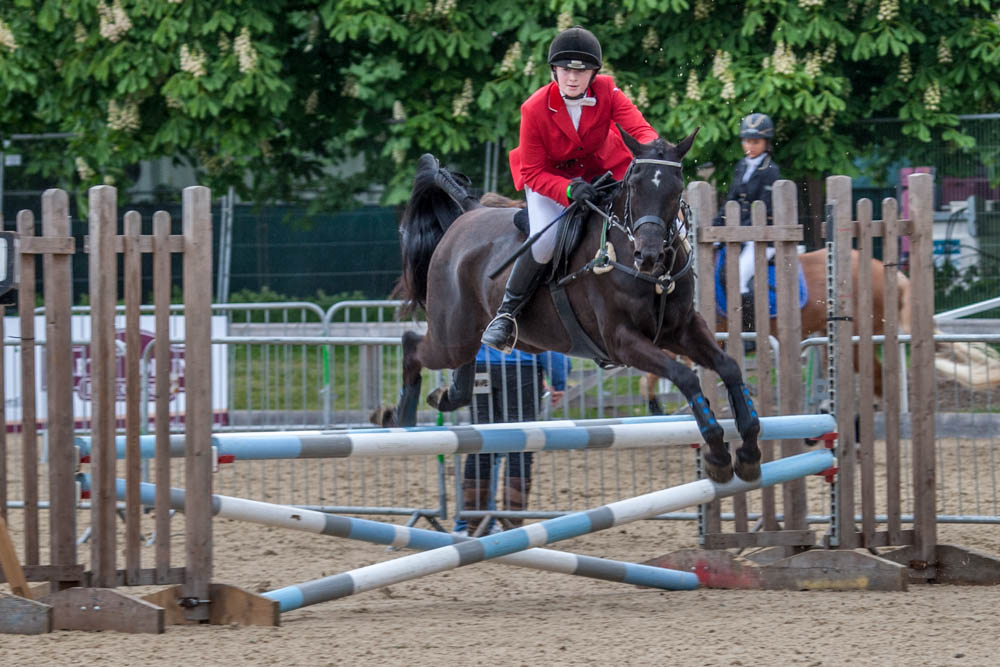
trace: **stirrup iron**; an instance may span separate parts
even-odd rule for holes
[[[510,354],[516,344],[518,337],[518,327],[517,322],[514,316],[508,313],[498,313],[490,322],[487,326],[487,330],[495,322],[501,319],[509,319],[513,326],[513,330],[505,342],[502,347],[496,348],[504,354]]]

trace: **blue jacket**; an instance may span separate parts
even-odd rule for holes
[[[565,390],[567,374],[571,367],[570,360],[563,354],[556,352],[546,352],[535,355],[515,350],[510,354],[506,355],[496,350],[483,345],[476,356],[476,363],[486,363],[498,365],[516,363],[528,366],[532,366],[537,363],[547,374],[553,388],[560,391]]]

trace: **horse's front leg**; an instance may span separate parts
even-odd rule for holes
[[[443,412],[450,412],[471,404],[476,368],[476,362],[472,361],[461,366],[453,372],[451,385],[446,387],[440,387],[432,391],[427,398],[427,403],[432,407]]]
[[[759,478],[761,454],[758,445],[760,426],[759,417],[743,379],[741,370],[736,361],[718,346],[712,333],[701,316],[695,313],[678,340],[669,346],[672,351],[683,353],[695,363],[715,371],[724,383],[742,442],[736,453],[735,473],[743,480],[752,481]]]
[[[667,378],[675,384],[688,400],[708,450],[703,458],[708,477],[716,482],[727,483],[733,476],[732,460],[724,438],[724,431],[713,413],[709,400],[704,396],[696,374],[685,365],[670,357],[637,331],[623,327],[618,331],[619,355],[627,365]]]

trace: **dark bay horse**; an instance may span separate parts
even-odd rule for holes
[[[689,268],[690,244],[676,221],[684,187],[680,162],[692,144],[697,130],[675,146],[661,139],[643,145],[622,130],[622,136],[634,157],[623,181],[616,186],[607,210],[591,210],[585,220],[580,242],[568,256],[567,274],[577,274],[564,288],[581,329],[604,351],[604,361],[636,368],[672,379],[688,399],[708,449],[704,458],[709,478],[724,483],[735,473],[743,480],[756,480],[760,475],[759,421],[737,363],[716,344],[712,333],[694,307],[694,277]],[[491,271],[514,253],[525,237],[512,224],[516,209],[484,207],[468,195],[429,154],[420,159],[411,198],[400,224],[403,265],[401,292],[411,305],[425,308],[428,327],[424,337],[410,331],[403,335],[403,387],[397,408],[382,408],[374,420],[383,425],[414,425],[423,369],[455,369],[453,385],[433,391],[427,401],[439,410],[450,411],[469,404],[480,337],[501,302],[509,269],[489,280]],[[574,346],[548,289],[539,289],[520,314],[517,348],[530,353],[545,351],[570,352]],[[742,442],[733,463],[721,428],[693,371],[670,357],[660,348],[686,356],[717,373],[724,382]],[[596,272],[585,268],[597,266],[613,270]]]

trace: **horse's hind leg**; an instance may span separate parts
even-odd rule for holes
[[[388,427],[399,426],[412,426],[416,424],[416,415],[422,381],[421,377],[422,365],[417,356],[417,347],[424,337],[409,330],[402,335],[403,367],[402,387],[398,403],[395,409],[384,407],[378,409],[371,416],[370,420],[377,425]]]
[[[741,445],[736,451],[737,460],[734,466],[737,476],[744,480],[751,481],[759,479],[761,454],[757,443],[760,430],[759,418],[750,397],[749,391],[744,383],[739,365],[717,345],[711,332],[700,315],[695,314],[691,324],[678,342],[670,347],[675,351],[684,353],[695,363],[715,371],[725,384],[729,400],[742,441]]]
[[[470,404],[472,397],[476,363],[472,361],[461,366],[453,373],[452,382],[449,387],[440,387],[432,391],[427,398],[428,404],[443,412],[450,412]]]

